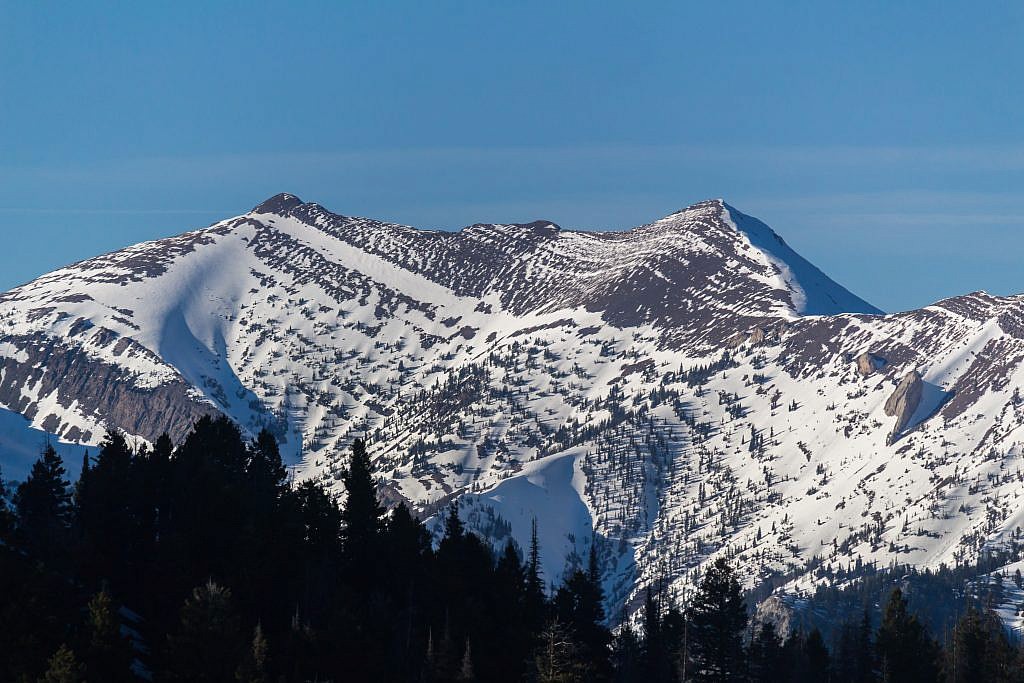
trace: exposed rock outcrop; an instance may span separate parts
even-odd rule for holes
[[[733,335],[726,341],[726,345],[731,348],[736,348],[748,342],[753,346],[764,344],[767,338],[767,334],[763,328],[758,326],[753,328],[750,332],[739,332]]]
[[[786,639],[792,632],[794,611],[791,605],[777,595],[771,595],[759,604],[754,613],[752,620],[755,627],[755,632],[759,632],[762,626],[767,625],[772,627],[780,639]]]
[[[866,377],[870,375],[885,366],[887,360],[869,352],[865,352],[856,357],[855,361],[857,366],[857,371],[861,376]]]
[[[157,387],[140,387],[128,369],[90,356],[82,348],[42,334],[29,337],[0,337],[0,342],[20,351],[21,357],[0,358],[0,404],[33,419],[39,417],[45,429],[71,441],[90,441],[96,435],[67,424],[55,414],[40,413],[41,409],[53,411],[56,406],[69,410],[74,406],[96,423],[118,428],[152,441],[165,432],[175,441],[182,439],[201,416],[220,414],[214,406],[200,399],[180,376]],[[112,338],[108,345],[121,350],[120,355],[146,354],[150,352],[128,338]],[[27,394],[23,388],[33,386],[34,394]],[[44,397],[43,401],[34,400],[33,396]]]
[[[303,201],[296,196],[288,193],[279,193],[253,208],[252,212],[257,214],[266,213],[287,216],[294,209],[302,205]]]
[[[896,422],[891,433],[890,440],[894,440],[908,425],[912,417],[920,404],[923,392],[923,382],[919,372],[911,371],[904,375],[899,384],[886,401],[884,408],[886,416],[897,417]]]

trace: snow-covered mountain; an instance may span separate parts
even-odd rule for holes
[[[597,540],[613,606],[631,606],[646,585],[662,578],[685,590],[708,560],[725,553],[741,566],[750,586],[770,578],[790,591],[813,587],[820,567],[896,561],[928,566],[970,561],[986,549],[1016,541],[1024,519],[1024,480],[1019,461],[1024,434],[1024,298],[973,293],[918,310],[887,316],[843,288],[790,249],[769,227],[718,200],[706,201],[627,232],[573,232],[545,221],[512,225],[474,225],[457,232],[427,231],[338,214],[282,193],[242,215],[181,236],[144,244],[68,266],[0,296],[0,463],[6,476],[20,476],[44,432],[57,434],[70,459],[113,426],[148,441],[165,432],[179,440],[200,415],[223,411],[251,433],[267,426],[279,436],[298,477],[323,476],[335,487],[351,440],[365,433],[385,494],[391,501],[406,500],[427,516],[458,496],[470,526],[497,540],[511,535],[524,544],[537,517],[547,578],[554,581]]]

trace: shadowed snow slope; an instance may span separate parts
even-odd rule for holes
[[[728,217],[737,230],[744,234],[753,246],[767,256],[770,261],[779,268],[780,276],[793,294],[794,311],[803,315],[830,315],[847,312],[856,312],[881,314],[881,311],[840,286],[790,248],[785,241],[761,221],[738,211],[730,206],[726,205]]]

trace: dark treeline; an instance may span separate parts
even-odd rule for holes
[[[610,633],[604,625],[603,598],[594,558],[550,596],[541,569],[537,543],[523,552],[512,543],[496,549],[465,530],[454,506],[446,514],[443,537],[435,551],[426,527],[402,505],[386,514],[380,504],[363,443],[356,442],[342,479],[348,495],[341,506],[316,482],[290,487],[276,442],[267,432],[247,444],[236,426],[225,419],[202,419],[177,449],[165,438],[137,453],[118,432],[108,435],[95,458],[87,458],[79,482],[71,488],[58,455],[47,448],[24,483],[0,499],[0,680],[134,680],[130,662],[135,658],[159,681],[414,681],[551,679],[549,673],[571,665],[580,677],[611,677]],[[120,636],[124,626],[145,652]]]
[[[61,682],[130,680],[238,682],[305,681],[611,681],[655,683],[682,681],[1024,681],[1022,659],[994,613],[970,608],[941,645],[912,613],[899,589],[891,594],[876,629],[867,616],[839,626],[827,641],[816,628],[780,638],[772,627],[752,624],[739,582],[725,560],[714,562],[684,608],[663,595],[648,593],[637,621],[609,630],[594,543],[587,563],[551,590],[542,574],[536,529],[530,546],[522,550],[510,541],[496,549],[464,528],[455,503],[444,514],[444,535],[435,547],[425,526],[402,504],[388,513],[381,507],[364,444],[356,441],[342,478],[347,494],[341,506],[316,482],[290,486],[275,440],[265,432],[249,443],[227,419],[206,419],[176,448],[164,437],[151,448],[134,451],[119,433],[109,433],[95,458],[86,457],[80,479],[72,488],[58,456],[48,448],[15,491],[0,490],[0,680]]]
[[[1020,548],[989,549],[973,563],[920,569],[910,565],[877,566],[859,563],[847,569],[834,570],[823,567],[813,570],[816,581],[815,590],[801,602],[791,621],[807,631],[818,627],[829,643],[839,637],[839,627],[854,615],[868,614],[873,625],[879,623],[882,611],[894,587],[899,586],[905,595],[911,596],[915,615],[928,626],[931,633],[944,642],[970,607],[980,611],[990,605],[1004,605],[1011,601],[1013,588],[1024,589],[1024,578],[1018,570],[1012,574],[1002,572],[1002,568],[1021,559]],[[769,596],[773,587],[785,584],[786,576],[764,584],[748,595],[748,600],[755,603]]]

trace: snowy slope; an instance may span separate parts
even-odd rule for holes
[[[847,312],[883,313],[883,312],[839,286],[818,269],[790,248],[783,239],[762,222],[755,218],[744,214],[727,205],[727,214],[723,217],[773,264],[778,268],[783,287],[791,291],[794,312],[803,315],[831,315]]]
[[[884,315],[831,280],[794,252],[767,226],[718,200],[703,202],[628,232],[572,232],[545,221],[519,225],[475,225],[451,234],[338,215],[289,195],[277,195],[246,214],[200,230],[80,262],[0,296],[0,404],[68,443],[95,444],[109,426],[151,441],[164,431],[179,440],[198,416],[219,410],[252,432],[267,426],[277,434],[299,477],[323,477],[336,488],[348,444],[365,434],[387,500],[406,500],[428,517],[459,496],[469,525],[500,543],[510,536],[525,546],[534,516],[538,520],[547,579],[555,581],[597,542],[614,611],[634,604],[646,584],[664,577],[684,591],[708,560],[724,553],[742,565],[750,585],[781,576],[790,592],[814,586],[814,564],[905,561],[925,566],[968,561],[1013,535],[1024,517],[1020,465],[1024,403],[1016,391],[1024,382],[1024,299],[975,293],[906,313]],[[0,444],[0,467],[15,463]]]

